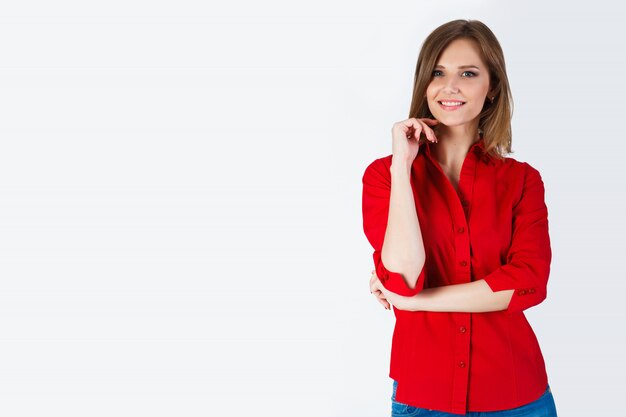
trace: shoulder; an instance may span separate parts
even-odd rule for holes
[[[496,162],[496,168],[508,177],[520,180],[524,182],[528,179],[537,179],[541,180],[541,175],[538,169],[529,163],[524,161],[520,161],[512,157],[507,156]]]
[[[376,182],[390,182],[391,177],[390,170],[391,165],[392,161],[392,154],[386,156],[375,159],[368,164],[365,169],[362,178],[363,182],[367,183]]]
[[[505,182],[507,188],[511,190],[516,207],[522,201],[530,202],[535,201],[543,201],[545,193],[545,189],[543,180],[541,174],[538,169],[528,162],[519,161],[514,158],[506,157],[500,163],[501,175],[498,175],[499,179]]]

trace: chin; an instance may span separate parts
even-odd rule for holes
[[[467,123],[468,122],[460,121],[462,122],[451,121],[447,121],[444,119],[436,119],[440,122],[437,125],[443,126],[450,127],[460,126]]]
[[[435,116],[435,119],[439,121],[438,125],[444,125],[448,127],[453,127],[465,125],[472,122],[473,119],[461,120],[456,119],[449,117],[439,117]]]

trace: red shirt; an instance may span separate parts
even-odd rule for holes
[[[487,154],[482,139],[472,145],[463,162],[457,192],[437,162],[431,157],[429,141],[423,142],[411,168],[411,182],[426,254],[425,264],[414,289],[409,287],[401,274],[387,270],[381,261],[381,253],[388,217],[391,180],[390,171],[392,155],[374,160],[364,171],[362,203],[364,233],[374,249],[373,256],[376,272],[385,288],[405,296],[415,295],[425,288],[464,283],[484,279],[493,291],[515,290],[506,310],[480,313],[412,311],[394,309],[396,320],[393,334],[389,376],[398,381],[396,400],[409,405],[463,415],[470,411],[492,411],[516,408],[538,399],[546,389],[548,382],[543,356],[537,339],[523,311],[540,303],[546,298],[551,259],[547,208],[544,201],[544,185],[539,172],[529,164],[508,157],[501,161]]]

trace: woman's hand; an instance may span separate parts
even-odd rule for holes
[[[390,309],[390,304],[400,310],[417,311],[417,297],[407,297],[399,295],[386,289],[377,277],[375,270],[372,270],[372,274],[370,280],[370,292],[375,295],[380,303],[387,309]]]
[[[390,309],[390,305],[386,298],[386,296],[381,290],[381,288],[387,291],[387,290],[383,288],[374,270],[372,270],[372,274],[370,280],[370,292],[375,295],[377,299],[386,309]]]
[[[437,125],[439,120],[427,118],[411,118],[395,123],[392,128],[392,147],[393,159],[396,161],[402,161],[408,164],[412,164],[419,151],[420,137],[423,132],[427,140],[430,140],[433,144],[438,142],[433,130],[430,125]]]

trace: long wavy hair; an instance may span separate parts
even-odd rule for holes
[[[435,29],[424,41],[421,47],[416,67],[412,100],[409,114],[409,118],[434,118],[429,108],[425,97],[427,88],[432,79],[432,75],[440,55],[451,41],[462,38],[475,41],[479,48],[483,60],[487,65],[490,76],[490,87],[494,92],[494,101],[486,100],[479,117],[479,128],[482,133],[486,151],[491,155],[501,160],[506,154],[511,153],[512,137],[511,121],[513,113],[513,101],[506,71],[504,56],[499,42],[491,30],[482,21],[460,19],[448,22]]]

